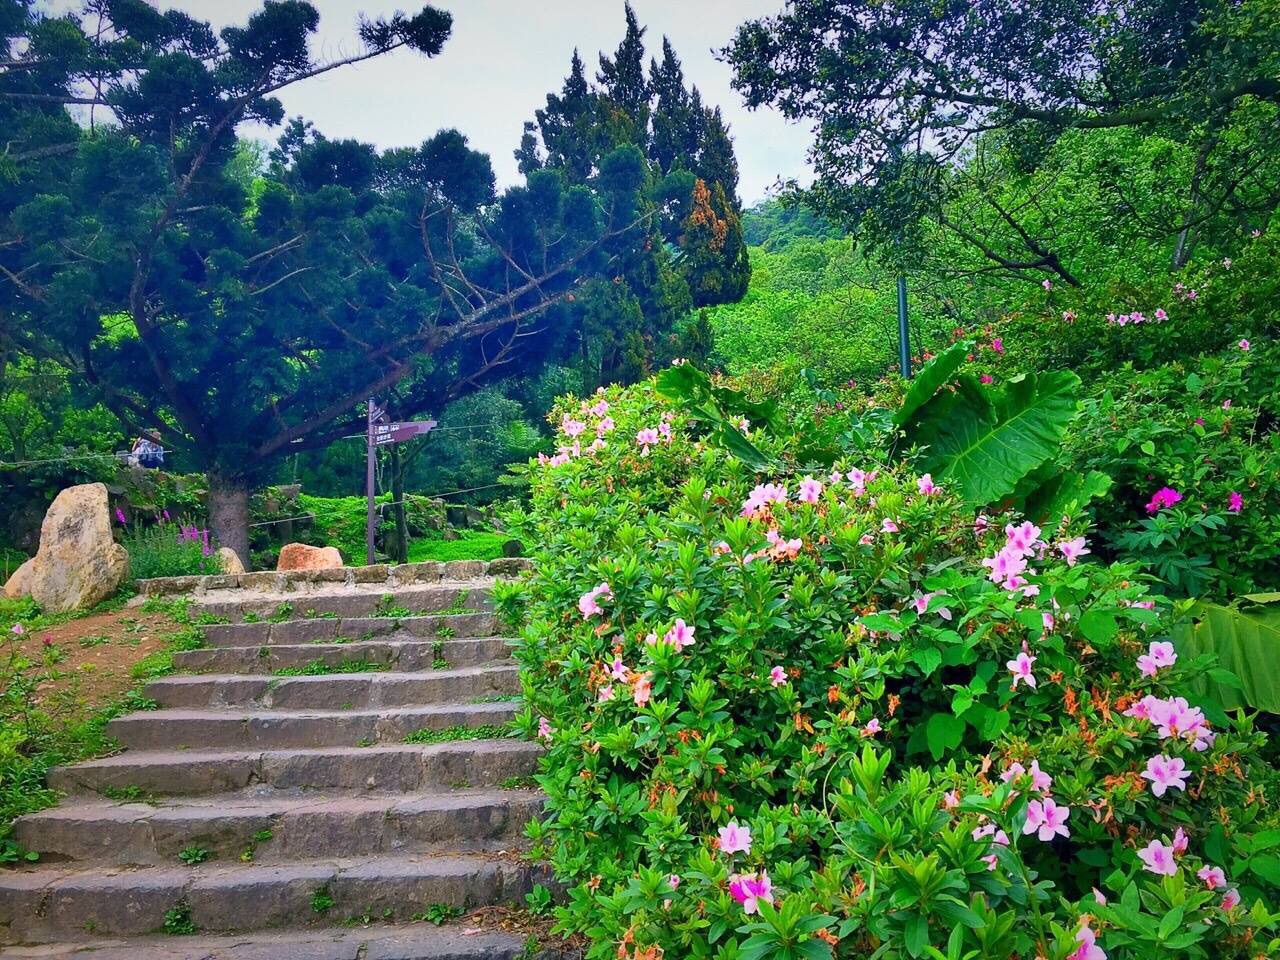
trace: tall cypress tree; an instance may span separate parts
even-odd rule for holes
[[[631,142],[643,148],[647,141],[649,114],[650,88],[644,72],[644,49],[643,36],[646,28],[641,27],[631,6],[628,2],[625,6],[626,31],[623,39],[612,58],[602,53],[599,58],[600,69],[596,78],[601,87],[602,123],[613,147]]]
[[[598,156],[599,139],[597,135],[595,94],[589,88],[582,59],[575,48],[572,58],[570,72],[559,94],[548,94],[546,107],[534,112],[546,154],[545,166],[562,170],[570,183],[583,183],[590,177]]]
[[[696,143],[696,122],[689,92],[685,85],[682,67],[668,38],[663,37],[663,61],[650,60],[650,88],[655,101],[652,117],[652,133],[649,146],[649,156],[662,174],[670,173],[679,160],[685,160],[691,154],[690,143]]]

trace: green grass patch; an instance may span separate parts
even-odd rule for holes
[[[462,535],[461,539],[451,541],[441,540],[419,540],[409,543],[408,562],[443,561],[474,559],[487,561],[503,557],[503,545],[511,538],[507,534],[484,532],[467,532]]]
[[[335,664],[330,664],[321,659],[315,659],[300,667],[279,668],[273,671],[273,675],[278,677],[309,676],[350,673],[379,672],[389,670],[389,665],[364,659],[354,660],[344,660]]]
[[[470,727],[461,725],[437,730],[425,729],[415,731],[404,738],[404,743],[419,744],[427,744],[473,740],[506,738],[511,735],[507,727],[492,724]]]

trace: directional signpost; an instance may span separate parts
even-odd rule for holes
[[[376,449],[381,446],[401,442],[426,433],[438,425],[436,420],[397,422],[388,422],[385,409],[380,407],[372,398],[368,402],[366,490],[367,500],[366,537],[366,562],[370,565],[374,564],[375,552],[376,509],[375,503],[376,489]]]

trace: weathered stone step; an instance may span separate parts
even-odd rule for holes
[[[441,928],[425,922],[408,925],[359,925],[352,929],[265,931],[249,936],[138,936],[127,940],[93,940],[75,944],[67,943],[7,948],[4,956],[21,960],[530,960],[579,960],[581,951],[562,944],[549,944],[534,955],[526,954],[524,935],[473,927],[466,918]]]
[[[107,726],[107,734],[129,749],[236,748],[277,748],[331,746],[357,746],[363,743],[398,742],[418,730],[442,730],[456,726],[471,727],[508,722],[517,710],[513,702],[489,702],[485,703],[449,703],[371,710],[327,710],[175,709],[134,712],[112,720]]]
[[[477,787],[493,786],[535,773],[541,748],[536,744],[514,739],[445,742],[425,745],[381,744],[368,747],[336,747],[258,751],[175,750],[130,752],[52,769],[47,777],[50,787],[73,796],[102,794],[130,798],[149,795],[192,796],[239,791],[255,785],[279,789],[394,791],[413,792],[465,782]]]
[[[492,664],[484,666],[409,672],[332,673],[312,676],[214,675],[174,676],[150,682],[143,694],[165,708],[189,708],[253,706],[282,709],[315,708],[366,708],[474,700],[478,698],[512,695],[520,691],[518,668],[512,664]]]
[[[196,867],[68,870],[57,866],[0,872],[0,942],[37,943],[94,935],[125,936],[159,932],[167,918],[185,920],[201,931],[226,932],[329,925],[364,916],[390,920],[410,919],[435,904],[463,907],[519,901],[534,883],[534,870],[521,862],[484,855],[456,856],[379,857],[272,865],[244,864],[225,866],[207,864]]]
[[[264,619],[297,620],[394,616],[394,611],[411,611],[408,615],[422,613],[460,612],[489,609],[491,590],[487,582],[471,583],[446,583],[418,586],[388,588],[382,591],[354,588],[341,588],[297,594],[243,594],[222,598],[214,593],[192,604],[190,612],[228,618],[235,622]]]
[[[507,658],[510,654],[509,641],[502,637],[479,636],[458,639],[440,640],[394,638],[346,643],[286,644],[255,647],[211,647],[174,653],[174,666],[182,671],[249,674],[305,668],[318,662],[328,667],[339,667],[345,663],[364,662],[385,666],[392,670],[415,672],[425,670],[478,665]]]
[[[83,799],[20,818],[15,825],[15,838],[24,848],[40,853],[43,862],[94,861],[112,865],[176,865],[181,851],[196,848],[207,851],[211,862],[232,863],[245,858],[255,863],[448,851],[475,851],[520,845],[523,826],[542,809],[543,795],[529,791],[460,789],[428,793],[321,796],[317,794],[213,795],[199,800],[165,801],[158,805]]]
[[[367,640],[395,635],[407,638],[471,637],[492,635],[500,629],[498,618],[490,612],[465,613],[399,617],[314,618],[274,622],[211,624],[202,628],[207,645],[219,647],[256,647],[275,644],[297,644]]]

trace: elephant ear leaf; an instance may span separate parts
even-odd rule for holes
[[[1031,487],[1025,497],[1022,510],[1026,517],[1039,524],[1056,524],[1064,515],[1075,517],[1080,515],[1094,499],[1103,495],[1110,489],[1113,480],[1106,474],[1093,469],[1084,473],[1069,471],[1056,462],[1052,461],[1036,473],[1044,472],[1048,475]],[[1037,479],[1034,474],[1026,479]]]
[[[1058,453],[1064,433],[1077,412],[1079,377],[1068,371],[1051,371],[1037,375],[1026,374],[1009,382],[1001,391],[984,390],[971,377],[962,376],[949,402],[939,403],[946,394],[924,406],[909,435],[916,444],[926,447],[924,465],[940,481],[952,484],[966,499],[977,505],[992,503],[1013,494],[1020,480]]]
[[[965,361],[973,343],[965,341],[954,344],[936,356],[925,365],[911,382],[901,406],[893,416],[894,426],[902,426],[909,422],[914,414],[929,402],[941,387],[955,375]]]
[[[1244,706],[1280,715],[1280,603],[1272,601],[1240,608],[1205,602],[1195,604],[1195,621],[1176,624],[1171,637],[1180,656],[1194,657],[1207,653],[1216,654],[1218,666],[1197,679],[1196,687],[1226,710]]]

